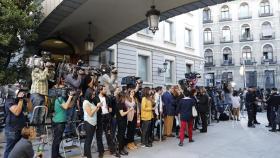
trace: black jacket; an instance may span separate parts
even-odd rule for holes
[[[198,111],[204,113],[208,112],[209,110],[209,99],[208,95],[204,94],[204,95],[199,96],[198,105]]]

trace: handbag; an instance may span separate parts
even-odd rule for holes
[[[198,115],[198,113],[195,107],[196,106],[192,106],[192,115],[193,117],[197,117]]]

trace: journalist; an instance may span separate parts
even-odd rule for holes
[[[87,76],[85,82],[87,83],[88,87],[84,95],[85,99],[83,102],[84,120],[86,134],[84,146],[84,156],[88,158],[90,158],[92,157],[91,152],[91,146],[94,135],[96,129],[97,119],[97,114],[96,114],[99,110],[101,106],[101,103],[98,103],[96,106],[92,103],[95,96],[95,92],[93,88],[93,79],[92,79],[88,77]]]
[[[67,121],[67,115],[66,117],[67,109],[71,108],[71,101],[73,97],[71,94],[68,96],[68,100],[67,97],[64,95],[62,95],[55,100],[54,115],[53,120],[52,118],[53,124],[53,134],[52,153],[52,158],[58,158],[62,157],[59,153],[59,149],[61,141],[62,141],[63,135],[65,129],[65,125]]]
[[[32,76],[32,83],[30,92],[31,94],[31,99],[33,107],[33,109],[38,106],[46,106],[45,97],[48,96],[48,80],[53,78],[54,74],[54,72],[49,69],[51,63],[47,62],[45,65],[42,61],[38,63],[38,64],[32,71],[31,78]],[[44,121],[44,110],[40,109],[38,109],[32,114],[34,119],[32,123],[37,124],[42,124]],[[43,125],[39,125],[37,129],[37,133],[38,135],[42,135],[44,131]]]
[[[25,125],[26,121],[27,123],[27,118],[24,114],[27,110],[30,112],[32,108],[32,104],[29,98],[25,98],[25,94],[24,91],[20,90],[16,90],[16,98],[12,98],[11,96],[6,100],[5,105],[6,118],[5,121],[5,131],[6,145],[4,153],[4,158],[8,158],[9,154],[14,147],[17,142],[21,139],[21,131]]]

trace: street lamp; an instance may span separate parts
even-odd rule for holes
[[[85,47],[85,51],[91,52],[92,50],[93,52],[94,45],[94,41],[91,36],[91,24],[93,23],[89,22],[88,21],[89,28],[89,32],[87,37],[84,41]]]
[[[165,73],[166,72],[168,63],[166,62],[163,63],[163,68],[158,68],[158,72],[161,73]]]
[[[241,65],[240,69],[240,75],[243,76],[244,88],[246,88],[246,65],[245,60],[247,59],[242,58],[241,60],[242,64],[241,62],[242,67]]]
[[[148,11],[147,11],[146,15],[148,22],[149,30],[153,31],[151,32],[154,33],[159,29],[158,27],[160,19],[160,11],[156,9],[155,10],[155,5],[152,5],[150,10]]]

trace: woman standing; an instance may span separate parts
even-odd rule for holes
[[[233,109],[233,119],[239,121],[240,121],[239,117],[240,105],[240,98],[237,91],[234,91],[233,94],[232,99],[231,97]]]
[[[134,110],[134,107],[127,108],[125,104],[125,101],[126,97],[124,93],[120,93],[117,98],[117,114],[118,132],[117,136],[119,143],[119,154],[122,155],[128,155],[128,153],[125,149],[124,147],[125,145],[125,133],[127,126],[127,118],[129,113]]]
[[[128,120],[127,129],[127,145],[128,149],[134,150],[132,149],[137,149],[137,147],[134,142],[134,136],[136,131],[137,119],[137,112],[139,112],[139,110],[137,108],[137,104],[138,104],[137,100],[135,96],[135,92],[134,90],[130,90],[129,92],[128,90],[128,94],[125,100],[125,104],[127,108],[128,109],[133,108],[133,110],[129,111],[129,113],[127,115],[127,122]]]
[[[153,118],[153,107],[151,89],[149,87],[145,87],[143,90],[143,96],[141,104],[141,112],[142,130],[142,139],[143,147],[152,147],[152,145],[150,141],[149,143],[150,129],[151,121]]]
[[[209,113],[209,96],[208,96],[205,88],[203,87],[200,88],[200,93],[198,103],[198,111],[199,111],[202,123],[202,129],[199,131],[202,133],[206,133],[207,131],[207,113]]]
[[[67,96],[62,96],[58,97],[55,101],[54,114],[54,116],[52,120],[53,122],[52,127],[53,125],[53,130],[54,134],[53,134],[52,153],[52,158],[58,158],[62,157],[59,153],[59,147],[62,140],[65,127],[67,121],[67,117],[66,112],[67,114],[67,109],[71,108],[72,104],[71,103],[73,97],[71,94],[68,96],[68,100],[66,97]],[[66,98],[67,100],[66,102]]]
[[[180,100],[178,103],[177,112],[181,122],[180,133],[180,141],[179,146],[183,146],[183,145],[185,134],[186,125],[188,125],[188,132],[189,142],[194,142],[194,140],[192,138],[192,130],[193,124],[192,109],[194,105],[195,107],[195,100],[191,98],[190,97],[190,93],[188,90],[184,90],[184,98],[180,99]]]
[[[89,88],[88,87],[84,95],[85,99],[83,102],[84,120],[86,135],[84,146],[84,156],[88,158],[90,158],[92,157],[91,152],[91,146],[94,134],[96,129],[97,119],[97,112],[100,108],[101,107],[101,103],[98,103],[96,107],[92,102],[95,96],[93,88],[93,79],[89,78],[87,78],[85,82],[88,84]]]

